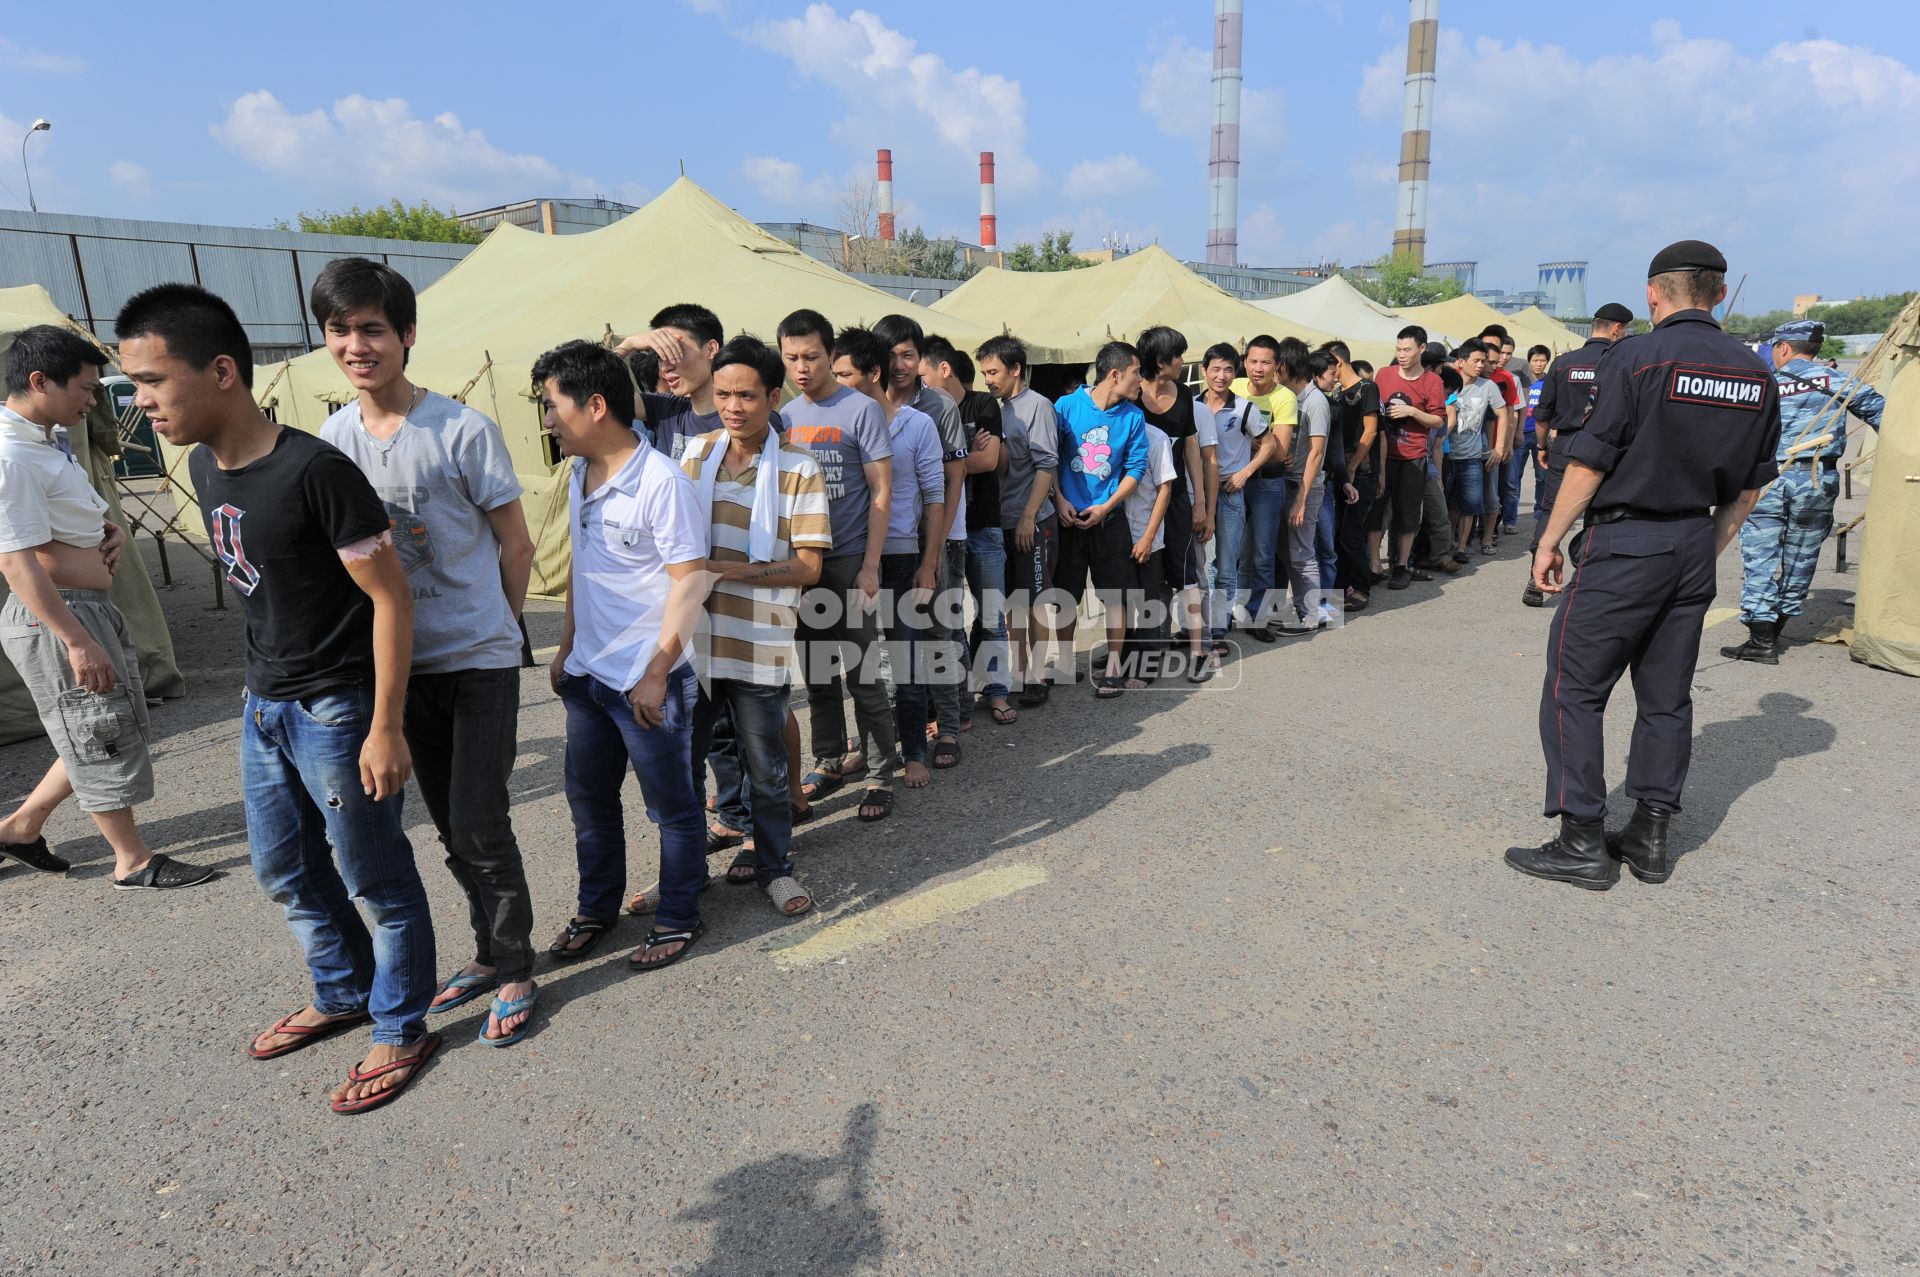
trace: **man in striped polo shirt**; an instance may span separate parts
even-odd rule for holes
[[[734,861],[726,880],[737,885],[760,884],[783,915],[798,916],[812,907],[812,900],[794,879],[790,848],[792,827],[785,731],[801,590],[817,582],[831,539],[827,490],[820,466],[808,449],[783,442],[771,429],[771,413],[786,372],[780,356],[756,338],[741,335],[722,348],[712,365],[712,390],[723,428],[688,441],[683,462],[709,520],[708,572],[714,583],[706,605],[708,626],[695,645],[701,692],[695,709],[691,758],[700,767],[722,706],[731,714],[746,769],[753,844]]]

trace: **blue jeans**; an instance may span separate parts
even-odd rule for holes
[[[984,670],[980,678],[982,693],[989,699],[1008,695],[1010,681],[1007,616],[1004,592],[1006,569],[1005,533],[1000,527],[987,527],[971,531],[967,541],[966,580],[973,598],[976,612],[972,637]]]
[[[625,694],[589,676],[566,675],[559,688],[566,709],[565,788],[575,830],[579,877],[578,916],[608,921],[618,916],[626,884],[626,839],[620,789],[628,765],[639,781],[648,816],[660,829],[660,902],[654,917],[659,929],[690,929],[698,920],[698,891],[707,878],[701,802],[694,784],[691,745],[697,684],[690,665],[682,664],[668,678],[661,727],[644,729],[636,721]]]
[[[1529,458],[1534,451],[1535,433],[1529,432],[1524,434],[1522,443],[1516,446],[1513,453],[1502,466],[1500,477],[1500,512],[1502,525],[1517,525],[1520,491]]]
[[[1240,570],[1246,531],[1246,492],[1223,490],[1219,494],[1216,508],[1214,536],[1215,540],[1208,601],[1208,623],[1212,638],[1223,638],[1232,626],[1232,609],[1238,598],[1241,576]]]
[[[961,719],[971,719],[972,701],[968,688],[971,663],[962,592],[966,583],[967,542],[950,539],[944,543],[940,572],[936,583],[937,601],[928,604],[933,620],[929,650],[939,650],[940,672],[923,676],[929,704],[941,735],[957,737]]]
[[[1284,562],[1281,542],[1285,532],[1288,486],[1286,477],[1254,477],[1245,486],[1247,555],[1250,572],[1251,597],[1249,603],[1249,615],[1255,625],[1264,624],[1262,617],[1267,595],[1276,585],[1276,565]]]
[[[263,892],[280,906],[305,955],[315,989],[314,1008],[329,1017],[368,1012],[374,1021],[373,1042],[384,1045],[410,1045],[425,1033],[425,1014],[436,988],[435,949],[427,899],[403,825],[401,794],[376,802],[362,788],[358,759],[372,719],[373,695],[370,689],[352,684],[296,701],[271,701],[248,692],[240,744],[241,777],[253,869]],[[373,924],[371,934],[354,902],[363,904]]]
[[[886,633],[894,690],[895,729],[902,762],[927,762],[929,747],[925,729],[933,713],[933,700],[927,680],[928,644],[934,635],[925,603],[919,609],[909,608],[906,601],[919,563],[918,553],[882,553],[879,577],[882,597],[889,600],[892,611]]]
[[[717,720],[729,721],[736,743],[728,745],[728,758],[744,764],[746,782],[742,823],[729,827],[752,832],[757,863],[757,881],[763,885],[794,872],[791,855],[792,811],[784,733],[790,689],[787,685],[765,686],[732,679],[715,679],[699,694],[693,722],[691,758],[712,757],[711,743]]]

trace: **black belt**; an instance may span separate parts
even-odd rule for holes
[[[1629,506],[1616,506],[1598,510],[1590,510],[1586,515],[1586,524],[1608,524],[1629,519],[1660,522],[1684,520],[1709,517],[1710,511],[1703,509],[1680,511],[1652,511]]]

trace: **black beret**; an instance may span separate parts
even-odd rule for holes
[[[1648,277],[1679,271],[1710,271],[1724,273],[1728,270],[1726,259],[1719,250],[1706,242],[1698,240],[1684,240],[1668,246],[1656,254],[1649,266]]]
[[[1628,308],[1618,302],[1609,302],[1598,308],[1594,313],[1594,319],[1608,322],[1627,323],[1632,322],[1632,313]]]

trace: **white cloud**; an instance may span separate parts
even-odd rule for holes
[[[1137,195],[1160,184],[1158,176],[1133,155],[1122,153],[1099,159],[1080,161],[1070,170],[1061,188],[1062,196],[1072,202],[1094,201],[1109,197]]]
[[[1564,256],[1589,257],[1603,292],[1631,285],[1636,271],[1659,245],[1684,237],[1706,237],[1724,248],[1736,273],[1756,273],[1741,309],[1782,303],[1790,291],[1869,286],[1881,276],[1864,274],[1889,245],[1911,241],[1911,208],[1920,194],[1920,137],[1910,125],[1920,114],[1920,74],[1893,57],[1819,38],[1779,44],[1762,56],[1748,55],[1723,39],[1688,37],[1677,21],[1655,23],[1642,50],[1587,60],[1560,46],[1477,37],[1442,27],[1437,59],[1429,255],[1490,259],[1481,282],[1530,287],[1533,262]],[[1356,104],[1362,117],[1385,123],[1399,118],[1405,52],[1390,46],[1363,74]],[[1806,155],[1782,147],[1781,134],[1830,122],[1863,145],[1871,164],[1838,156],[1810,180]],[[1493,120],[1526,130],[1560,157],[1532,181],[1505,156],[1489,156],[1485,130]],[[1572,186],[1554,174],[1579,173]]]
[[[78,58],[19,45],[5,36],[0,36],[0,68],[31,73],[50,74],[76,74],[86,70],[86,63]]]
[[[1137,104],[1164,135],[1193,141],[1204,154],[1210,144],[1213,100],[1211,52],[1176,40],[1142,70]],[[1241,99],[1241,154],[1276,154],[1286,142],[1285,96],[1278,88],[1250,88],[1243,83]]]
[[[781,157],[748,155],[742,158],[739,172],[780,217],[806,217],[819,218],[831,210],[831,205],[845,187],[824,176],[808,179],[801,165]]]
[[[752,42],[790,61],[802,76],[827,85],[841,96],[849,112],[833,126],[834,137],[846,147],[891,147],[909,169],[899,177],[947,187],[967,185],[957,177],[972,174],[980,151],[995,152],[997,183],[1013,193],[1039,189],[1042,174],[1027,152],[1026,100],[1019,81],[975,67],[954,67],[938,54],[920,51],[915,40],[888,25],[876,14],[857,8],[843,17],[832,5],[816,2],[795,18],[755,23],[746,36]],[[947,152],[937,161],[930,152]]]
[[[131,161],[119,160],[109,165],[107,172],[109,178],[128,195],[138,200],[146,200],[152,193],[151,175],[144,167]]]
[[[337,100],[331,107],[294,115],[268,90],[256,90],[237,99],[226,119],[211,130],[217,139],[254,167],[325,193],[337,202],[365,199],[426,199],[463,210],[541,194],[594,195],[598,188],[590,178],[563,170],[542,156],[505,152],[449,112],[421,120],[401,97],[375,100],[356,94]]]

